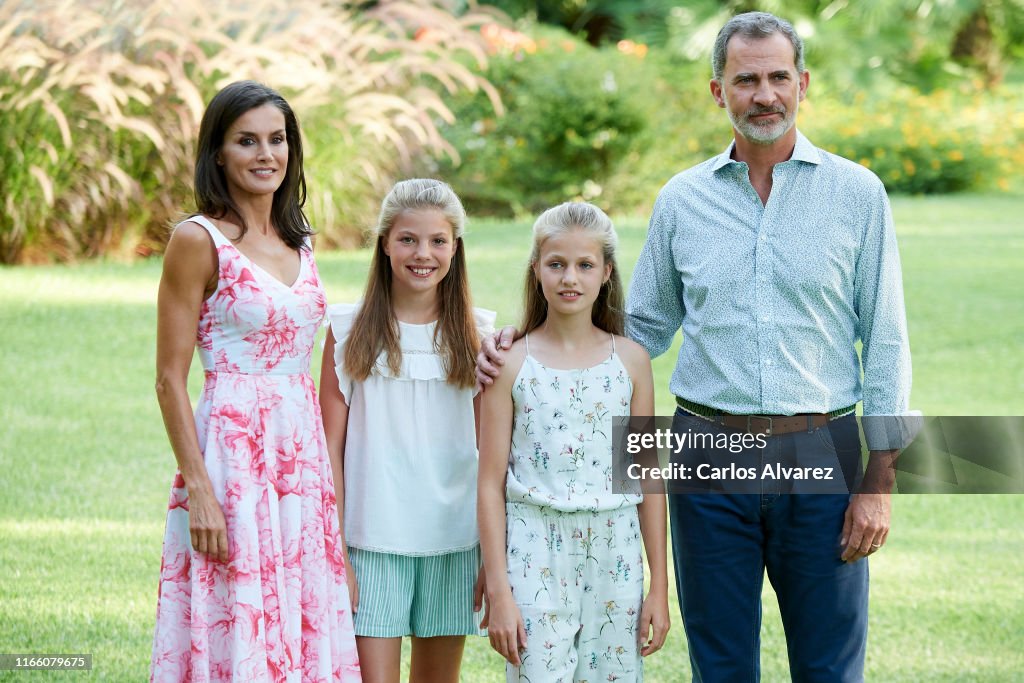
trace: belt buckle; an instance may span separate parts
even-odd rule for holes
[[[767,422],[767,427],[764,431],[766,436],[771,436],[773,431],[773,417],[762,415],[747,415],[747,433],[754,433],[750,422],[753,420],[762,420]]]

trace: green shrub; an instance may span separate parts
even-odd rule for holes
[[[637,139],[633,149],[612,175],[607,184],[608,194],[613,197],[616,211],[644,215],[649,214],[659,190],[674,175],[721,152],[731,141],[732,129],[724,112],[716,106],[708,88],[709,68],[702,62],[685,62],[668,58],[664,53],[652,51],[647,59],[656,76],[651,86],[648,110],[649,124]]]
[[[534,38],[511,32],[493,55],[483,76],[499,91],[507,113],[498,117],[484,95],[455,97],[451,105],[456,121],[440,129],[458,153],[455,159],[426,159],[425,172],[436,174],[452,183],[471,211],[503,215],[531,213],[568,199],[581,198],[607,205],[610,200],[602,187],[635,148],[639,135],[647,126],[654,78],[641,57],[611,48],[596,49],[555,29],[540,29]]]
[[[867,166],[880,177],[890,192],[914,194],[936,194],[978,189],[1010,189],[1011,177],[1020,176],[1024,154],[1024,115],[1016,104],[1023,94],[1005,91],[993,93],[938,91],[925,95],[908,88],[901,88],[887,94],[869,97],[861,92],[848,103],[835,98],[822,101],[810,99],[802,105],[803,127],[817,145]]]

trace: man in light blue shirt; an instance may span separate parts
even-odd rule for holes
[[[751,182],[758,169],[732,156],[738,151],[735,141],[722,154],[673,177],[659,195],[629,290],[627,333],[656,357],[667,350],[681,325],[684,337],[670,387],[675,395],[728,413],[789,415],[808,412],[824,413],[858,403],[862,396],[861,365],[854,342],[863,340],[863,402],[866,415],[892,415],[906,412],[910,383],[910,368],[898,251],[885,189],[876,176],[862,166],[818,149],[793,127],[788,159],[774,164],[765,181],[771,193],[764,205]],[[899,445],[880,442],[872,445],[879,450]]]
[[[899,259],[888,200],[882,182],[866,168],[814,147],[795,127],[796,113],[809,85],[801,41],[790,24],[764,12],[735,16],[721,31],[715,44],[711,93],[733,122],[734,140],[722,154],[677,175],[660,191],[646,242],[635,269],[627,303],[627,334],[646,347],[652,357],[665,353],[680,326],[684,337],[670,387],[678,399],[677,425],[710,424],[724,432],[743,431],[765,437],[768,447],[757,451],[758,465],[780,456],[805,462],[816,453],[861,453],[853,406],[863,399],[864,415],[893,416],[907,412],[911,374]],[[854,494],[780,495],[769,486],[752,495],[671,494],[670,512],[677,583],[695,681],[756,681],[759,677],[760,592],[766,568],[780,602],[793,681],[862,681],[867,628],[868,568],[864,558],[883,546],[888,532],[894,460],[902,443],[882,423],[866,423],[865,433],[871,458]]]

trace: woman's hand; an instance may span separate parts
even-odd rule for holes
[[[504,657],[508,662],[517,667],[521,665],[520,651],[527,647],[527,637],[523,620],[519,609],[515,602],[511,592],[506,590],[500,597],[489,596],[488,601],[489,620],[488,633],[492,648]]]
[[[645,657],[656,652],[663,647],[670,627],[667,592],[659,590],[651,590],[643,601],[640,617],[638,633],[638,644],[641,649],[641,655]]]
[[[359,595],[356,572],[350,562],[347,549],[344,554],[344,561],[345,565],[347,586],[349,591],[351,612],[354,614],[358,611]]]
[[[194,550],[200,553],[208,555],[211,559],[221,562],[227,562],[229,558],[229,552],[225,517],[222,509],[212,492],[189,492],[189,522],[191,542]]]
[[[478,572],[478,576],[474,588],[474,612],[478,612],[484,608],[484,613],[480,625],[480,629],[487,629],[489,616],[485,601],[486,589],[486,574],[484,565],[482,563]]]

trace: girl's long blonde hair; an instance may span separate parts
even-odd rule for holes
[[[388,367],[395,376],[400,372],[402,354],[400,346],[398,323],[392,307],[392,272],[389,258],[383,251],[391,229],[404,211],[436,210],[441,212],[452,227],[455,250],[450,269],[438,286],[439,317],[433,342],[444,360],[448,383],[468,389],[475,385],[475,358],[479,344],[470,295],[463,239],[465,224],[465,212],[460,200],[448,184],[432,179],[411,179],[397,183],[383,200],[375,232],[377,239],[362,305],[355,318],[344,352],[344,366],[347,373],[357,381],[367,380],[382,351],[386,353]]]
[[[598,206],[584,202],[567,202],[543,212],[533,226],[533,246],[527,270],[524,292],[524,314],[519,333],[520,337],[541,326],[547,317],[548,306],[540,283],[534,271],[534,265],[538,262],[543,244],[547,239],[577,230],[596,240],[600,246],[605,263],[612,266],[609,278],[602,286],[592,308],[592,322],[596,327],[613,334],[622,335],[624,327],[624,300],[615,255],[618,239],[611,220]]]

